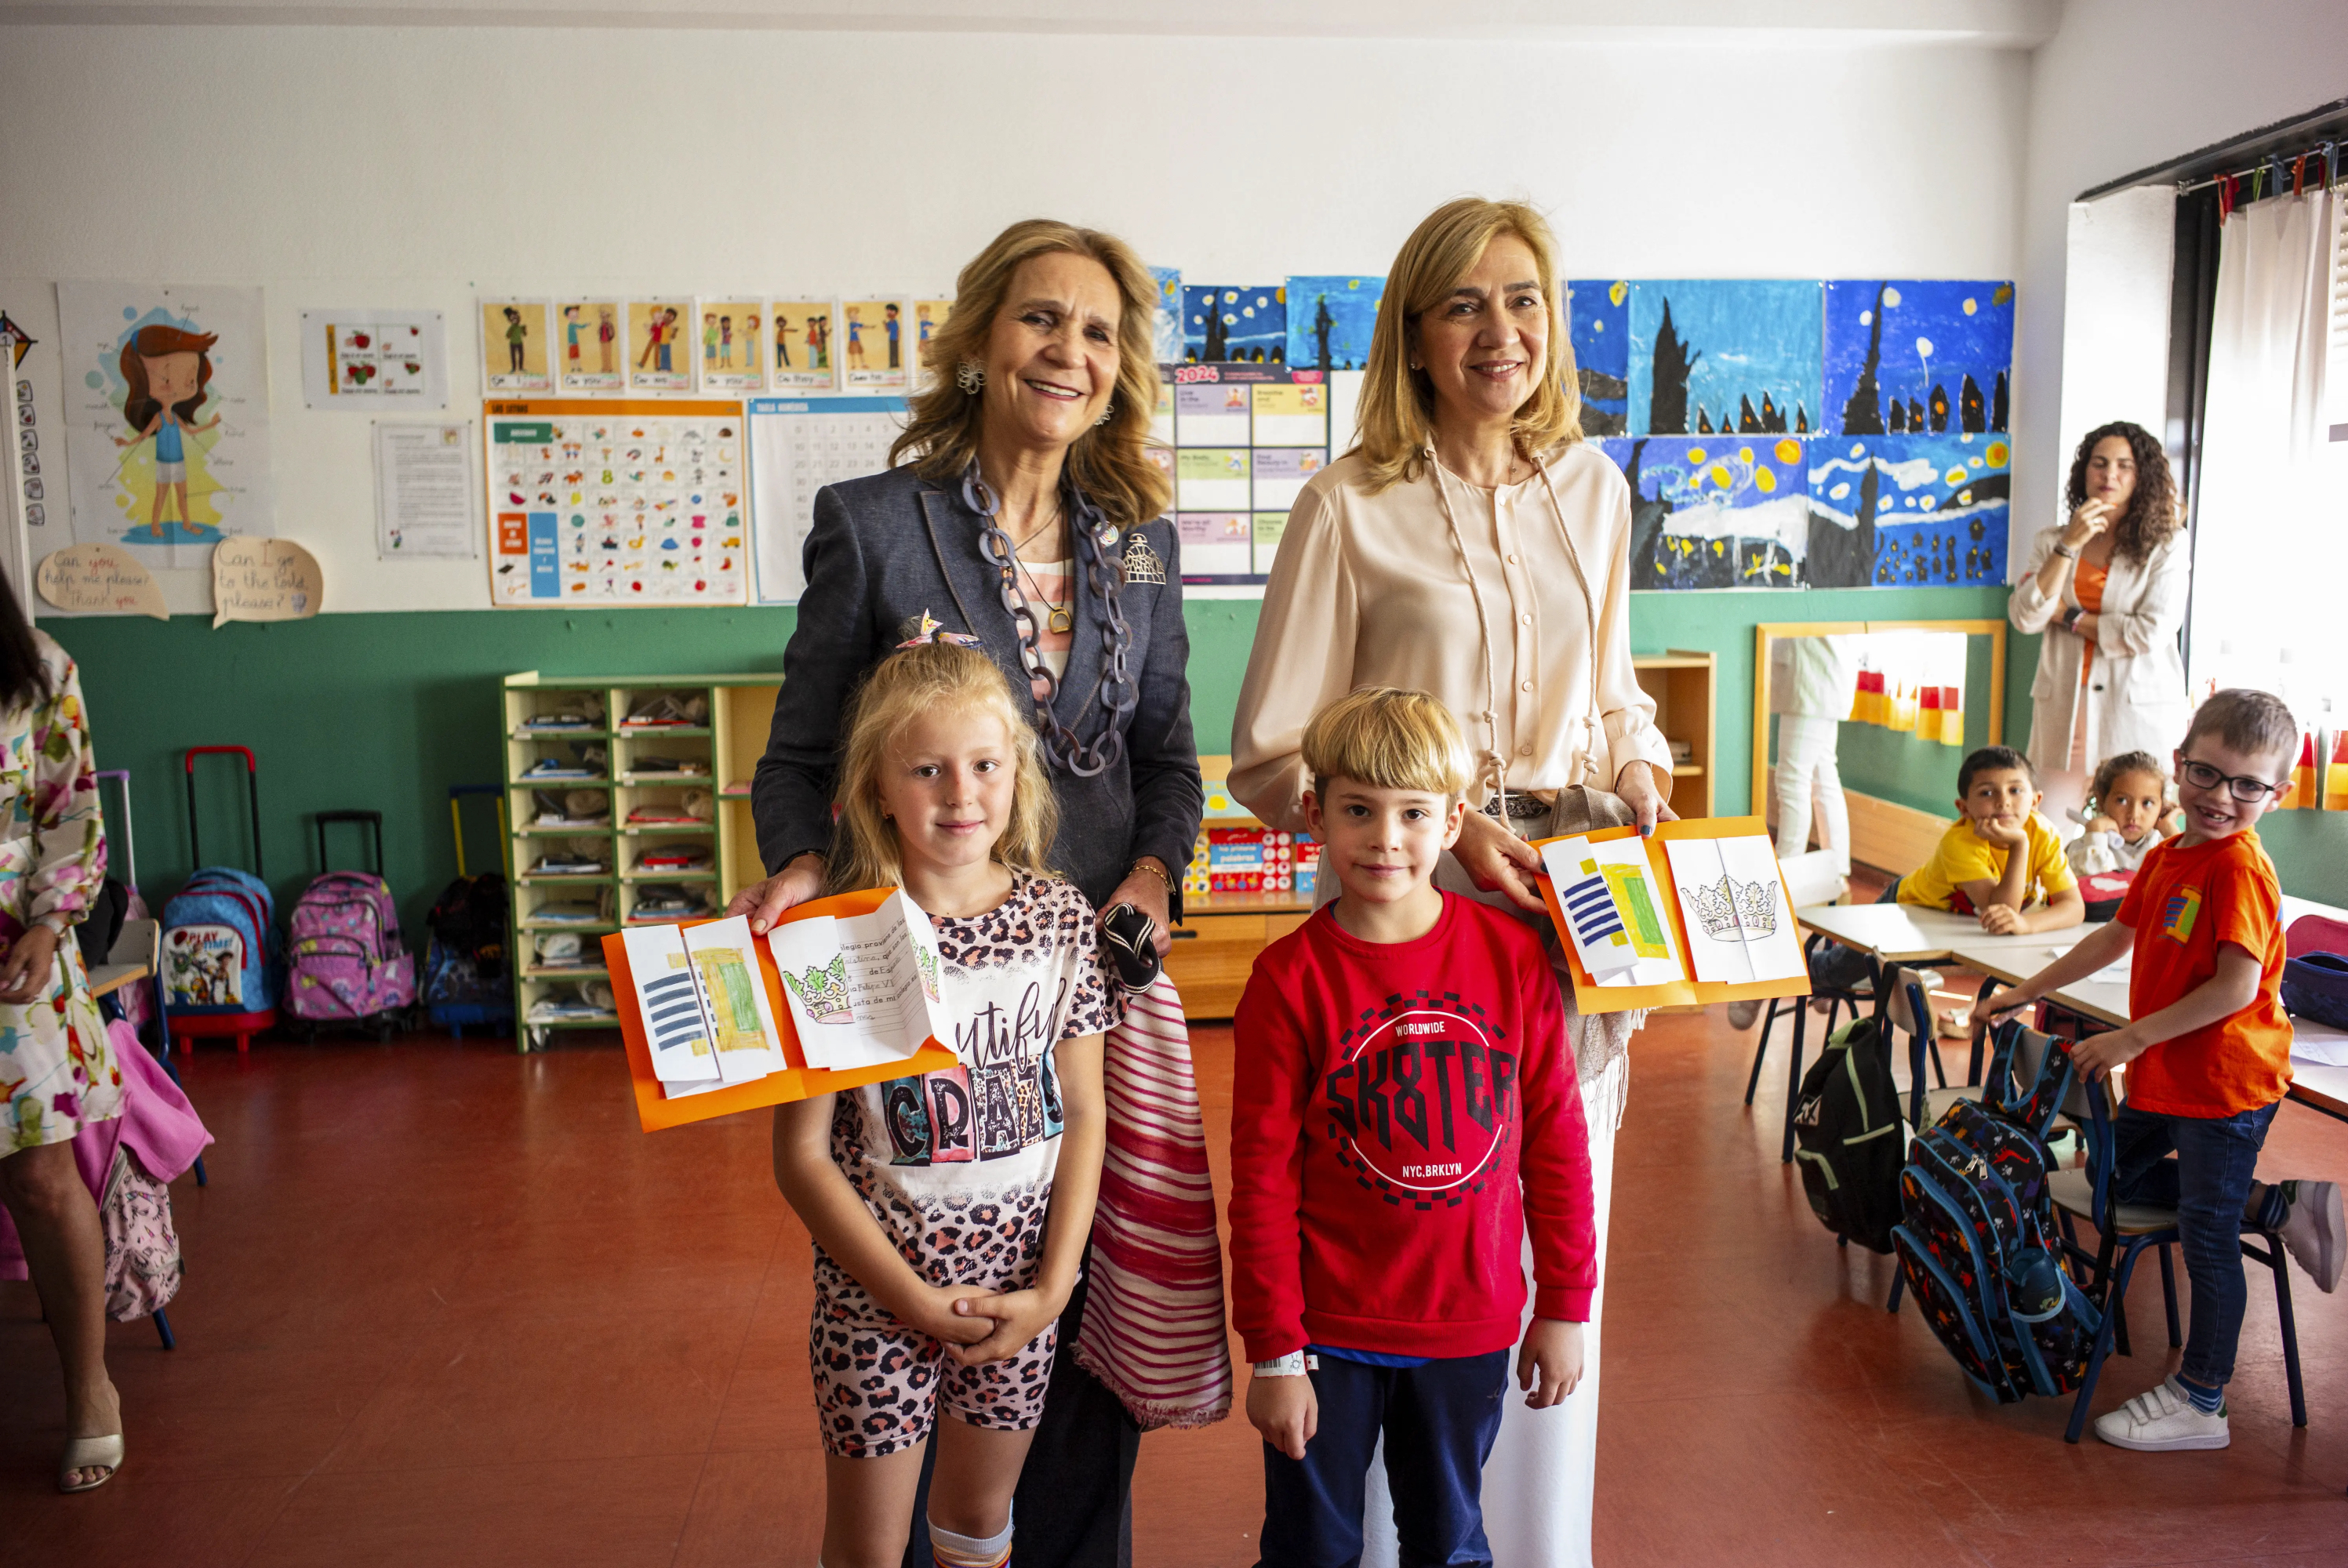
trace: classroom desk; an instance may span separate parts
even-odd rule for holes
[[[148,965],[135,963],[98,965],[88,972],[93,996],[102,998],[133,982],[149,978],[153,972]]]
[[[1812,905],[1794,911],[1798,924],[1842,945],[1864,951],[1881,963],[1906,965],[1941,961],[1949,958],[1954,942],[1982,935],[1978,918],[1926,907],[1894,904]]]

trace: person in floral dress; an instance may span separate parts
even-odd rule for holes
[[[123,1460],[119,1400],[104,1366],[104,1245],[98,1208],[77,1167],[70,1143],[84,1125],[119,1115],[123,1086],[71,927],[86,917],[105,880],[106,851],[91,744],[76,667],[64,650],[28,623],[5,579],[0,579],[0,1198],[13,1217],[59,1355],[66,1385],[68,1440],[57,1475],[61,1491],[86,1491],[108,1480]]]

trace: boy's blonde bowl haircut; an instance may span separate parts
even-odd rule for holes
[[[829,890],[839,892],[901,884],[902,865],[896,828],[882,814],[878,784],[889,753],[913,718],[931,713],[985,714],[1002,720],[1015,759],[1013,799],[1008,820],[992,852],[996,862],[1039,876],[1050,875],[1045,862],[1056,830],[1057,803],[1043,763],[1038,737],[1001,670],[983,652],[954,644],[933,641],[895,652],[872,668],[855,696],[841,755],[836,798],[839,815],[829,866]]]
[[[2255,689],[2232,688],[2217,691],[2195,710],[2178,752],[2189,750],[2194,741],[2208,734],[2243,756],[2283,755],[2282,770],[2287,777],[2296,761],[2302,733],[2290,709],[2279,697]]]
[[[1445,204],[1422,221],[1404,244],[1389,270],[1375,320],[1360,405],[1358,446],[1368,466],[1367,487],[1374,493],[1418,477],[1425,468],[1425,449],[1431,439],[1436,397],[1427,373],[1409,368],[1417,322],[1422,313],[1446,302],[1497,238],[1506,234],[1520,239],[1534,254],[1539,284],[1550,319],[1544,378],[1512,418],[1511,435],[1519,452],[1536,456],[1581,440],[1579,388],[1550,228],[1537,210],[1525,203],[1464,197]]]
[[[1343,777],[1376,788],[1419,791],[1455,799],[1463,797],[1474,775],[1473,755],[1448,706],[1426,692],[1391,687],[1362,688],[1322,709],[1305,727],[1301,753],[1313,779],[1315,794],[1325,803],[1329,779]]]

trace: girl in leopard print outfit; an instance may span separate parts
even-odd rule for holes
[[[1101,1038],[1112,1020],[1087,900],[1044,869],[1056,812],[1035,733],[1004,675],[984,654],[941,638],[911,643],[876,667],[859,697],[843,750],[830,878],[836,890],[897,884],[932,917],[944,965],[942,983],[958,1066],[779,1106],[773,1145],[778,1184],[814,1236],[816,1293],[809,1347],[827,1478],[825,1568],[895,1568],[904,1553],[925,1441],[935,1429],[939,1445],[926,1523],[932,1553],[942,1568],[994,1568],[1011,1554],[1011,1500],[1045,1398],[1059,1316],[1076,1282],[1092,1221],[1105,1141]]]

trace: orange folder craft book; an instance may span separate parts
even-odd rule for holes
[[[821,1024],[850,1017],[844,964],[835,956],[829,968],[793,976],[788,990],[768,939],[750,937],[746,919],[736,917],[621,931],[602,938],[641,1125],[648,1132],[956,1066],[959,1059],[930,1031],[909,1054],[843,1067],[813,1064],[841,1057],[838,1047],[808,1048],[803,1022],[812,1016]],[[896,889],[878,887],[815,900],[785,913],[775,930],[827,918],[841,921],[884,913],[893,899],[907,909]],[[902,943],[915,1007],[890,1022],[903,1030],[922,1030],[936,1014],[938,976],[932,938],[925,964],[918,939]],[[686,1020],[654,1038],[646,1017]],[[636,974],[637,958],[660,963],[662,973]]]
[[[1791,901],[1761,818],[1748,816],[1664,822],[1645,840],[1630,826],[1535,842],[1542,859],[1541,888],[1568,959],[1578,1010],[1591,1013],[1810,994],[1809,980]]]

